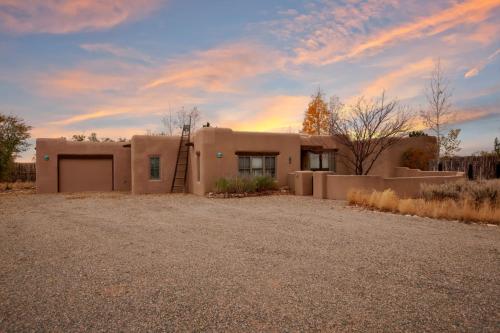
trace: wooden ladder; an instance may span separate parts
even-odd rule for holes
[[[188,125],[183,125],[182,133],[180,141],[173,181],[172,182],[171,193],[186,193],[186,183],[188,167],[189,155],[190,140],[191,118]]]

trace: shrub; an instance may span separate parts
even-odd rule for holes
[[[258,176],[256,177],[245,177],[225,178],[221,178],[216,181],[215,188],[215,193],[245,193],[260,192],[277,189],[277,184],[273,178],[269,176]]]
[[[401,166],[410,168],[414,169],[427,170],[430,161],[433,157],[433,154],[427,149],[425,150],[417,148],[409,148],[403,152],[401,159]]]
[[[271,190],[276,190],[277,188],[277,184],[273,178],[269,176],[258,176],[254,178],[253,179],[256,188],[255,190],[259,192]]]
[[[215,192],[220,193],[226,193],[228,192],[229,182],[226,178],[220,178],[216,181],[215,188]]]
[[[421,190],[423,198],[428,201],[436,200],[440,201],[447,200],[464,201],[466,200],[478,207],[485,203],[500,208],[500,180],[472,181],[463,180],[458,182],[441,184],[423,184]]]
[[[452,190],[454,187],[444,183],[446,190],[437,191],[439,199],[429,199],[433,196],[430,193],[427,199],[399,199],[392,190],[386,190],[383,192],[374,191],[370,193],[361,191],[353,190],[348,193],[348,200],[351,205],[358,205],[378,210],[443,219],[483,222],[487,223],[500,224],[500,206],[497,199],[496,203],[492,204],[490,200],[492,191],[490,186],[495,187],[489,183],[486,190],[482,189],[477,191],[480,200],[474,200],[469,197],[464,197],[458,196],[458,199],[449,199],[456,196]],[[461,184],[456,184],[455,189],[463,185]],[[476,184],[472,186],[475,190],[478,185]],[[453,193],[451,197],[448,192]]]

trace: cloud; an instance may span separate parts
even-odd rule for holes
[[[421,91],[421,81],[420,79],[430,73],[434,65],[433,59],[429,57],[416,62],[406,64],[402,67],[385,74],[379,77],[362,89],[361,95],[368,97],[373,97],[380,96],[384,90],[392,96],[397,94],[399,98],[408,98],[413,97]]]
[[[162,4],[163,0],[125,0],[121,1],[113,0],[106,1],[94,0],[40,0],[30,1],[8,0],[0,0],[0,30],[8,32],[21,34],[32,33],[43,33],[62,34],[83,31],[91,31],[108,29],[123,23],[139,19],[150,13]]]
[[[254,131],[286,132],[290,129],[295,132],[301,128],[301,124],[304,113],[310,100],[310,96],[277,95],[252,99],[234,107],[240,112],[236,113],[226,109],[221,111],[217,122],[222,126],[231,128],[235,130]]]
[[[115,74],[95,73],[85,69],[71,69],[52,72],[41,75],[38,78],[38,84],[42,92],[49,95],[65,96],[77,94],[84,94],[95,93],[114,90],[118,90],[129,82],[127,77]]]
[[[112,44],[106,43],[96,43],[94,44],[84,44],[80,45],[81,48],[89,52],[108,54],[112,55],[116,57],[121,58],[135,60],[139,60],[144,62],[151,63],[152,61],[151,57],[137,50],[129,48],[125,48],[117,46]]]
[[[464,75],[465,78],[470,78],[478,75],[480,71],[481,71],[499,55],[500,55],[500,49],[497,49],[495,52],[490,55],[484,60],[474,67],[468,70]]]
[[[286,16],[282,19],[266,23],[262,25],[279,37],[291,42],[296,64],[309,64],[324,65],[356,58],[375,53],[399,42],[406,42],[410,40],[430,37],[456,28],[463,29],[467,26],[477,30],[477,25],[482,24],[491,16],[496,15],[492,12],[500,6],[500,0],[471,0],[460,2],[453,1],[429,3],[424,6],[418,1],[405,1],[404,3],[394,0],[377,1],[369,0],[361,2],[348,2],[344,4],[320,2],[315,5],[306,13],[298,13],[292,17]],[[490,42],[495,39],[490,26]],[[486,37],[476,35],[476,39],[480,38],[484,44]]]
[[[255,77],[272,71],[279,70],[283,67],[283,58],[275,51],[258,44],[240,42],[242,43],[231,44],[211,49],[206,51],[196,52],[186,58],[178,58],[173,60],[168,63],[163,71],[163,75],[151,81],[143,87],[146,89],[151,89],[163,86],[172,86],[177,88],[190,89],[199,89],[210,92],[237,92],[236,86],[241,80]]]

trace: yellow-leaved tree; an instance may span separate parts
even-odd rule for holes
[[[315,94],[311,96],[312,99],[308,106],[303,123],[303,127],[302,132],[306,134],[317,135],[329,135],[330,120],[328,106],[324,99],[324,95],[319,88]]]

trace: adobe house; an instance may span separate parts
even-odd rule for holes
[[[272,133],[238,132],[230,129],[206,127],[198,130],[190,138],[188,129],[182,136],[161,136],[139,135],[133,136],[130,142],[114,143],[72,142],[63,138],[55,139],[36,139],[36,185],[38,193],[75,192],[86,191],[130,191],[134,194],[153,193],[186,192],[203,195],[213,190],[216,180],[222,177],[269,175],[275,178],[280,186],[288,185],[295,188],[292,175],[304,173],[312,189],[312,175],[314,171],[339,175],[349,175],[349,171],[339,157],[339,152],[342,148],[335,139],[329,136],[310,136],[288,133]],[[373,169],[372,174],[382,177],[394,177],[400,162],[402,152],[408,148],[436,143],[434,137],[417,137],[405,139],[382,154]],[[307,191],[298,194],[313,194]]]

